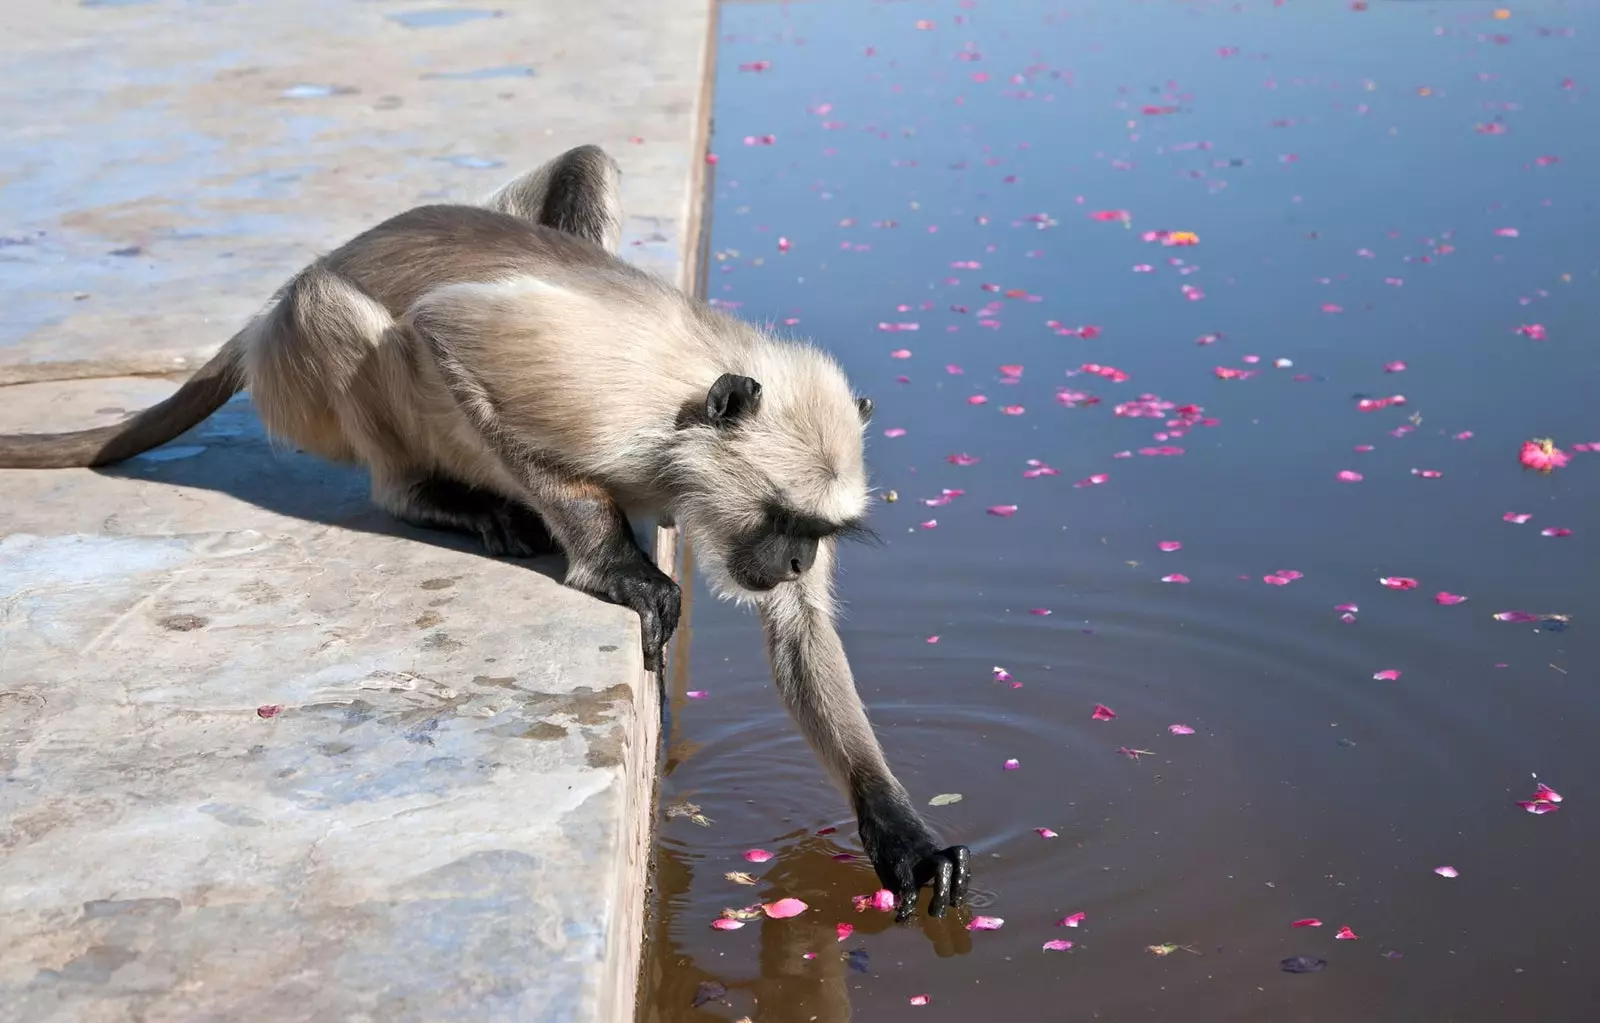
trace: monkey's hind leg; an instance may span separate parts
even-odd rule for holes
[[[465,483],[444,475],[432,474],[399,486],[389,486],[377,494],[377,501],[403,521],[415,526],[478,535],[491,557],[531,558],[556,553],[558,548],[545,523],[536,511],[490,490]]]
[[[620,171],[615,161],[600,146],[584,145],[571,149],[503,186],[483,202],[486,207],[586,239],[616,255],[620,245],[623,218],[620,194]]]

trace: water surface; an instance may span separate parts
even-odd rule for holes
[[[699,808],[662,817],[643,1019],[813,1020],[1574,1021],[1600,1018],[1591,954],[1597,821],[1587,796],[1600,767],[1593,631],[1600,443],[1596,209],[1600,8],[1577,4],[1399,3],[859,2],[722,7],[710,296],[747,317],[824,343],[878,405],[868,444],[885,547],[843,554],[844,640],[891,762],[917,802],[962,794],[927,813],[944,836],[974,849],[979,913],[1004,918],[1000,930],[967,932],[962,918],[901,928],[850,900],[877,887],[847,809],[777,705],[752,618],[695,593],[677,665],[661,806]],[[713,931],[722,910],[790,896],[810,905],[802,916]],[[1547,476],[1518,465],[1523,441],[1551,437],[1572,461]],[[1534,816],[1519,806],[1542,780],[1566,797],[1558,812]],[[1279,963],[1294,955],[1326,960],[1319,973],[1289,974]],[[1503,610],[1571,619],[1497,621]]]

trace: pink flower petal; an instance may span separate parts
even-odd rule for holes
[[[708,697],[708,691],[700,690],[695,690],[691,691],[687,691],[686,696],[691,699],[704,699]]]
[[[896,427],[883,430],[883,435],[888,438],[898,438],[906,435],[907,431],[903,428]]]
[[[1349,926],[1342,926],[1334,937],[1338,940],[1359,940],[1359,936],[1355,934]]]
[[[766,862],[774,858],[774,854],[766,850],[757,848],[747,850],[742,857],[749,862],[758,863]]]
[[[1468,598],[1462,595],[1442,591],[1435,595],[1435,602],[1441,605],[1455,605],[1466,602]]]
[[[762,906],[763,911],[769,918],[782,919],[796,916],[808,909],[807,903],[795,898],[785,898]]]
[[[1385,364],[1384,368],[1385,372],[1394,373],[1403,372],[1408,368],[1405,362],[1396,360]]]
[[[1547,537],[1564,537],[1572,535],[1572,530],[1564,527],[1548,527],[1540,531],[1540,535]]]
[[[1538,615],[1533,614],[1521,611],[1505,611],[1494,614],[1494,618],[1499,621],[1505,622],[1522,623],[1539,621],[1540,619]]]
[[[836,930],[837,940],[841,942],[849,938],[855,929],[853,924],[841,922],[836,924]]]
[[[1074,943],[1069,940],[1059,939],[1054,939],[1044,943],[1041,950],[1056,951],[1064,951],[1072,948]]]
[[[1015,505],[998,505],[992,506],[987,509],[988,514],[1000,517],[1010,517],[1014,515],[1019,507]]]
[[[1097,703],[1094,708],[1092,715],[1092,720],[1103,721],[1107,721],[1117,718],[1116,713],[1109,708],[1102,704]]]
[[[1173,724],[1168,726],[1168,731],[1174,735],[1191,735],[1196,732],[1192,727],[1185,724]]]
[[[1046,827],[1041,827],[1033,829],[1038,833],[1041,838],[1050,839],[1058,837],[1057,833],[1051,829]]]
[[[930,1004],[930,997],[926,994],[910,996],[909,1003],[915,1006],[921,1006]]]
[[[1292,922],[1291,926],[1296,928],[1311,927],[1319,927],[1323,926],[1322,921],[1316,918],[1304,918]]]
[[[1036,616],[1050,616],[1053,612],[1047,608],[1035,608],[1030,609],[1029,613]]]
[[[1561,795],[1544,783],[1538,783],[1536,788],[1535,799],[1539,799],[1554,803],[1562,802],[1563,798]]]
[[[988,400],[986,396],[979,394],[968,396],[967,403],[970,405],[979,405],[986,404]]]
[[[1341,612],[1354,613],[1359,612],[1359,608],[1356,604],[1350,603],[1338,605],[1333,609]]]
[[[1379,580],[1380,584],[1390,589],[1403,590],[1409,590],[1417,588],[1419,584],[1416,579],[1407,577],[1381,577]]]
[[[1524,441],[1518,457],[1523,466],[1544,473],[1548,473],[1569,463],[1570,457],[1567,453],[1556,447],[1550,439]]]
[[[1507,512],[1502,517],[1504,521],[1515,524],[1525,524],[1533,518],[1532,513],[1523,513]]]
[[[896,907],[896,898],[893,892],[887,889],[878,889],[868,897],[868,905],[873,909],[879,911],[893,911]]]
[[[1270,574],[1263,577],[1263,581],[1269,585],[1280,586],[1288,585],[1292,580],[1284,576],[1277,574]]]
[[[1401,675],[1401,671],[1394,669],[1385,669],[1374,674],[1373,678],[1377,680],[1394,681],[1399,679]]]
[[[736,930],[745,926],[744,922],[739,920],[728,918],[718,918],[712,921],[711,926],[716,929],[721,930]]]
[[[1078,481],[1074,483],[1074,487],[1081,488],[1102,484],[1108,481],[1109,474],[1095,474]]]
[[[1007,771],[1012,771],[1020,768],[1020,764],[1019,760],[1012,758],[1003,762],[1003,769]]]
[[[1553,803],[1545,800],[1529,800],[1527,801],[1518,801],[1518,805],[1530,813],[1540,815],[1556,812],[1559,808]]]
[[[980,458],[963,453],[949,455],[946,460],[951,464],[964,467],[978,464]]]
[[[1162,577],[1160,581],[1167,583],[1185,584],[1190,582],[1190,578],[1183,574],[1179,573],[1174,573]]]
[[[1077,928],[1086,917],[1086,912],[1082,911],[1078,911],[1065,917],[1057,922],[1056,926],[1070,927]]]
[[[1351,470],[1342,470],[1337,473],[1337,479],[1342,482],[1359,482],[1365,478],[1361,473]]]
[[[978,930],[997,930],[1001,928],[1004,922],[1003,918],[979,915],[973,917],[971,921],[965,926],[968,931]]]
[[[1459,876],[1459,872],[1455,867],[1447,865],[1442,865],[1434,868],[1434,872],[1440,876],[1448,878],[1455,878]]]
[[[1158,543],[1158,548],[1164,552],[1173,552],[1182,549],[1182,543],[1177,541],[1162,541]]]

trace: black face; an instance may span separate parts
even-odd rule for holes
[[[814,564],[819,542],[817,538],[789,536],[772,532],[751,535],[735,547],[728,560],[728,571],[739,586],[752,591],[767,591],[780,583],[795,581]]]
[[[865,533],[865,529],[860,523],[834,523],[801,513],[775,502],[766,508],[765,521],[761,527],[736,540],[727,563],[728,571],[738,585],[750,591],[767,591],[781,583],[795,581],[814,565],[819,543],[827,537]]]

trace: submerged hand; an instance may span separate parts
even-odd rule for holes
[[[909,806],[892,806],[861,813],[859,826],[863,843],[883,887],[894,893],[896,900],[896,921],[906,921],[914,914],[920,889],[925,886],[933,888],[927,909],[930,917],[943,917],[950,906],[964,906],[970,879],[970,852],[964,845],[954,845],[940,850],[925,826]]]

